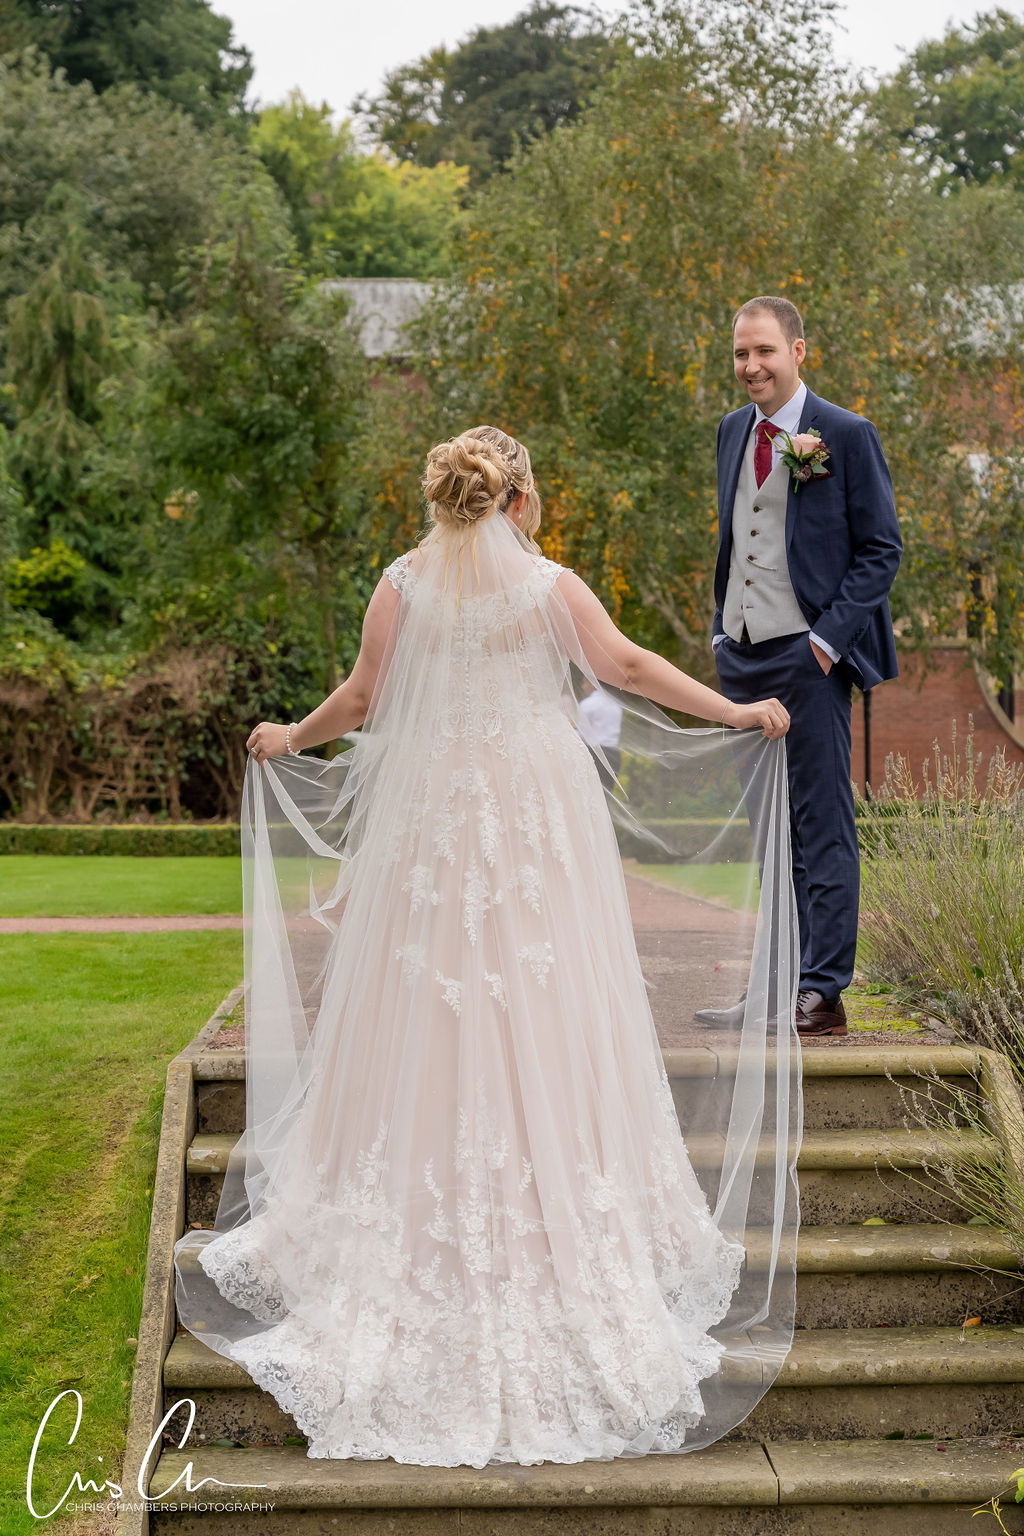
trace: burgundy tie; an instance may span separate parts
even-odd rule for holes
[[[772,466],[772,440],[782,429],[770,421],[762,419],[757,426],[754,462],[756,484],[759,489],[770,473]]]

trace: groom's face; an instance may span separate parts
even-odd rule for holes
[[[791,398],[799,385],[799,370],[806,351],[804,339],[800,338],[792,342],[788,340],[775,316],[767,311],[757,310],[740,316],[735,325],[733,337],[734,370],[737,378],[746,389],[749,397],[767,416],[771,416]]]

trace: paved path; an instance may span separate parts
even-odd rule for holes
[[[668,888],[637,877],[627,876],[634,927],[645,930],[684,933],[704,932],[707,928],[717,932],[737,931],[740,920],[730,909],[677,893]],[[0,933],[54,933],[195,931],[241,929],[244,920],[237,914],[182,914],[171,916],[164,915],[0,917]]]
[[[241,929],[243,919],[238,915],[179,915],[175,916],[101,916],[0,918],[0,934],[14,934],[23,933],[46,934],[67,932],[80,933],[137,933],[171,931],[196,931],[222,929]]]
[[[626,879],[636,939],[659,1038],[663,1047],[728,1043],[729,1033],[700,1025],[693,1018],[694,1009],[708,1004],[735,1002],[743,990],[753,916],[676,890],[631,873],[626,865]],[[141,933],[177,931],[242,930],[241,915],[198,915],[0,918],[0,935],[20,933]],[[913,1034],[876,1028],[852,1031],[846,1036],[805,1042],[817,1048],[843,1044],[932,1044],[954,1038],[948,1030],[938,1025]]]
[[[638,952],[647,982],[650,1002],[661,1045],[671,1047],[708,1043],[709,1034],[724,1044],[725,1033],[699,1024],[693,1019],[694,1009],[711,1004],[733,1004],[744,991],[754,917],[628,873],[627,886]]]

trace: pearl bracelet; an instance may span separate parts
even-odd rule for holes
[[[291,755],[300,755],[300,753],[292,748],[291,743],[291,734],[295,726],[295,722],[291,722],[287,727],[286,732],[286,750]]]

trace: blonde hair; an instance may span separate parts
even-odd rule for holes
[[[467,531],[482,518],[494,511],[506,512],[518,493],[526,496],[525,516],[519,526],[531,543],[541,521],[541,501],[535,485],[529,453],[522,444],[499,428],[483,424],[437,445],[429,451],[421,483],[435,531],[453,527]]]

